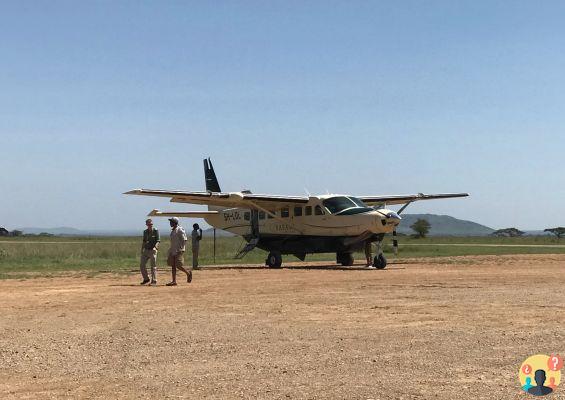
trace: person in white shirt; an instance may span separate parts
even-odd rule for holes
[[[187,236],[183,228],[179,224],[179,220],[176,216],[169,219],[171,228],[172,228],[170,235],[170,246],[168,254],[167,264],[172,267],[172,281],[166,284],[166,286],[177,286],[176,277],[177,268],[178,269],[186,273],[188,283],[192,282],[192,269],[187,270],[183,267],[184,261],[183,257],[185,250],[185,245],[187,240]]]

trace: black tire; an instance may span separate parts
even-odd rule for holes
[[[373,266],[378,269],[384,269],[387,265],[387,261],[386,257],[382,254],[375,256],[373,262]]]
[[[354,263],[354,258],[352,253],[337,253],[336,258],[337,263],[341,264],[343,266],[352,266]]]
[[[266,265],[270,267],[271,268],[281,268],[282,262],[282,257],[280,253],[274,252],[270,252],[266,260]]]

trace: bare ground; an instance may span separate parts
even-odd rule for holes
[[[138,275],[108,275],[0,281],[0,398],[90,398],[335,399],[519,399],[528,396],[519,390],[517,375],[520,364],[528,356],[539,353],[565,353],[565,255],[522,255],[469,257],[400,261],[379,272],[356,269],[321,269],[319,263],[276,270],[249,267],[219,268],[197,271],[192,284],[182,283],[177,287],[138,287]],[[161,286],[170,277],[164,270],[159,276]],[[552,398],[565,398],[563,387]]]

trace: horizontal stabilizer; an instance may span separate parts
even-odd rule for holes
[[[162,212],[157,209],[153,209],[147,216],[162,217],[177,217],[200,218],[205,218],[205,217],[218,214],[218,211],[199,211],[177,212]]]

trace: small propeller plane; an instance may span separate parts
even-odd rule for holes
[[[291,254],[304,261],[307,254],[322,253],[336,253],[336,262],[344,266],[352,266],[354,261],[353,253],[374,242],[377,244],[377,253],[373,261],[373,267],[379,269],[386,268],[387,261],[382,251],[382,244],[385,234],[392,233],[394,250],[397,251],[396,229],[401,220],[400,214],[414,201],[466,197],[467,193],[362,196],[341,195],[289,196],[255,194],[247,190],[239,192],[222,192],[210,158],[204,160],[206,191],[187,191],[140,189],[131,190],[123,194],[166,197],[175,203],[188,203],[208,206],[208,211],[162,212],[155,209],[148,216],[203,218],[209,225],[243,237],[248,244],[235,256],[240,259],[256,247],[269,252],[266,263],[269,267],[278,268],[282,266],[282,255]],[[387,209],[388,205],[403,205],[397,212]]]

